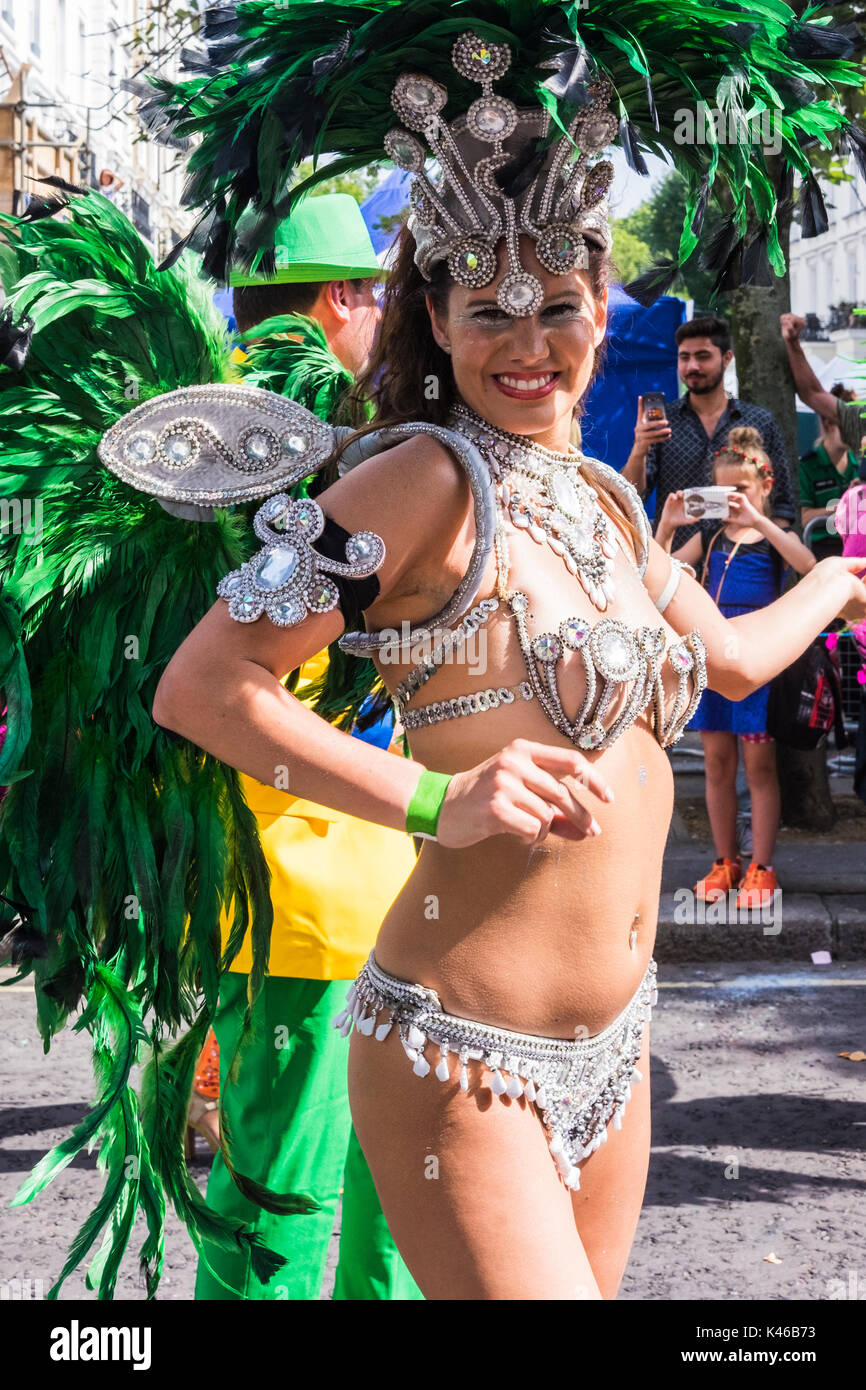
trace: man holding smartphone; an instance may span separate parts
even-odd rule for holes
[[[729,326],[722,317],[706,314],[681,325],[676,334],[679,376],[687,390],[679,400],[664,402],[664,418],[658,418],[656,394],[639,398],[635,442],[623,472],[645,498],[656,488],[657,492],[655,516],[659,517],[669,494],[685,488],[706,486],[712,482],[712,459],[715,452],[724,447],[730,429],[741,424],[755,427],[762,436],[764,447],[773,465],[775,482],[771,500],[772,515],[780,525],[789,525],[795,517],[789,470],[782,432],[771,412],[728,395],[724,387],[724,374],[733,357]],[[672,544],[676,550],[697,531],[700,523],[678,528]]]

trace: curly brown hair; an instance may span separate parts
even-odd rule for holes
[[[739,426],[730,430],[725,445],[714,454],[713,467],[749,465],[756,477],[773,479],[773,465],[763,446],[763,438],[758,430],[750,426]]]
[[[748,467],[757,479],[774,481],[773,465],[763,446],[763,438],[758,430],[750,426],[737,426],[729,432],[726,444],[713,455],[713,478],[719,466]],[[764,512],[769,515],[769,497],[764,497]]]

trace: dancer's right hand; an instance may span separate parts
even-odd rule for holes
[[[439,816],[436,840],[448,848],[464,848],[496,834],[510,834],[530,846],[540,843],[550,832],[572,840],[582,840],[602,833],[591,811],[577,799],[576,790],[580,786],[605,803],[615,798],[597,763],[592,764],[578,751],[517,738],[486,762],[452,777]]]

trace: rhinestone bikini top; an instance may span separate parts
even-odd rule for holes
[[[530,632],[530,599],[524,591],[509,589],[508,536],[522,529],[557,553],[602,613],[614,595],[612,577],[617,532],[599,503],[592,481],[599,478],[617,496],[637,531],[636,567],[642,578],[646,567],[648,534],[645,513],[636,491],[614,470],[579,453],[560,455],[492,427],[461,405],[450,416],[447,430],[433,425],[400,427],[399,434],[429,432],[451,448],[467,471],[475,502],[476,541],[467,575],[445,608],[426,623],[398,636],[396,630],[345,634],[339,644],[356,655],[378,653],[383,662],[405,661],[407,651],[424,653],[395,690],[395,709],[406,731],[497,708],[518,699],[537,700],[553,727],[584,750],[607,748],[646,711],[659,744],[665,747],[681,738],[706,685],[705,648],[696,630],[666,649],[665,628],[635,628],[606,616],[594,625],[581,616],[565,616],[554,631]],[[494,687],[422,706],[409,706],[417,692],[472,639],[473,634],[502,608],[513,618],[527,678],[515,686]],[[579,654],[585,676],[585,693],[574,715],[567,714],[559,688],[558,670],[572,652]],[[497,595],[474,602],[491,548],[496,552]],[[678,678],[672,707],[668,715],[662,674],[666,662]]]
[[[584,617],[565,617],[556,630],[530,635],[527,623],[529,600],[524,591],[509,591],[504,604],[514,619],[528,678],[515,686],[494,687],[410,709],[412,697],[501,606],[497,598],[482,599],[455,629],[446,631],[413,668],[395,692],[395,710],[407,732],[454,718],[495,709],[518,699],[538,700],[548,720],[577,747],[587,750],[607,748],[647,710],[655,736],[664,748],[679,739],[691,719],[706,683],[704,646],[696,630],[665,652],[665,629],[642,626],[634,631],[619,620],[604,618],[592,626]],[[569,652],[579,652],[585,675],[585,693],[573,718],[566,713],[558,685],[558,665]],[[667,714],[662,672],[666,659],[679,678],[671,712]]]

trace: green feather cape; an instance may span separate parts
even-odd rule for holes
[[[252,928],[254,998],[266,970],[273,911],[258,830],[235,771],[154,724],[151,711],[156,684],[169,659],[213,602],[217,580],[248,558],[255,543],[241,508],[206,525],[183,522],[100,466],[95,449],[105,430],[140,400],[183,386],[224,379],[230,374],[228,338],[209,285],[189,263],[160,274],[130,222],[109,201],[94,193],[72,199],[67,221],[0,218],[0,277],[15,315],[33,319],[33,343],[22,371],[0,366],[0,499],[20,523],[5,535],[0,564],[0,677],[8,706],[8,735],[0,756],[0,780],[10,788],[0,807],[0,892],[20,913],[11,938],[23,974],[34,976],[39,1026],[45,1045],[80,1010],[74,1026],[92,1034],[98,1094],[94,1106],[70,1136],[39,1163],[14,1200],[27,1203],[84,1148],[97,1140],[106,1182],[103,1197],[77,1236],[51,1296],[106,1231],[87,1277],[101,1298],[110,1298],[137,1211],[145,1218],[146,1236],[140,1256],[151,1295],[160,1277],[165,1196],[171,1200],[201,1252],[203,1240],[244,1249],[263,1278],[283,1263],[239,1222],[217,1216],[205,1205],[183,1162],[182,1141],[195,1062],[217,1003],[219,975]],[[305,1196],[263,1194],[274,1211],[306,1211],[315,1207]],[[146,1041],[151,1053],[139,1100],[130,1086],[130,1071]],[[231,938],[221,961],[220,909],[231,904]],[[255,1182],[234,1173],[241,1190],[260,1199]]]

